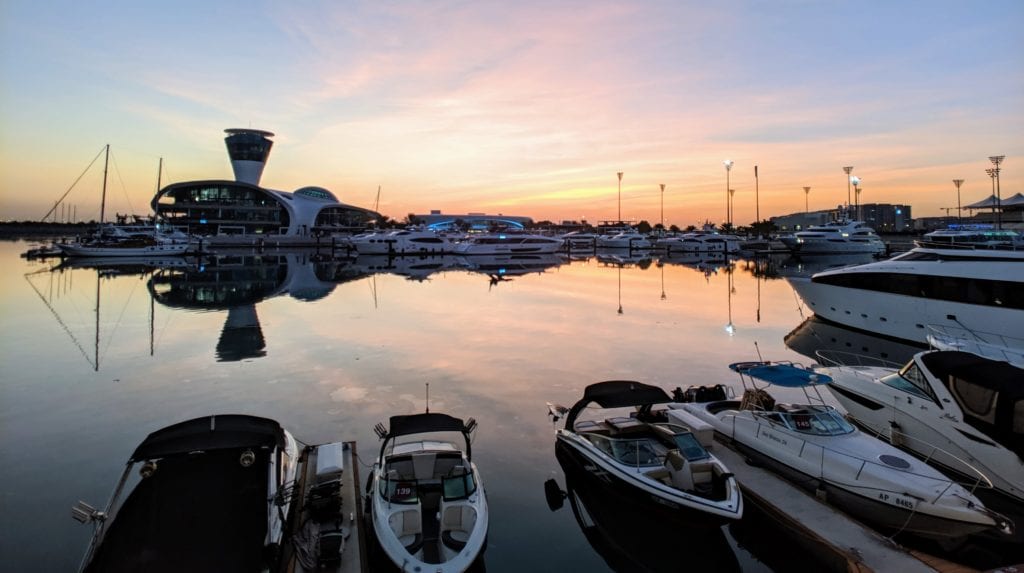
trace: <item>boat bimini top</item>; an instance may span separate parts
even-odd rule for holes
[[[789,362],[778,362],[774,363],[765,361],[759,362],[742,362],[730,364],[729,368],[736,372],[777,386],[793,388],[803,388],[827,384],[832,382],[832,378],[828,376]]]
[[[637,406],[641,408],[641,412],[648,412],[653,405],[673,402],[672,398],[661,388],[634,381],[616,380],[595,383],[586,387],[584,395],[570,410],[566,417],[565,428],[572,431],[577,417],[589,404],[594,403],[603,408],[613,408]]]
[[[385,451],[389,444],[393,444],[396,438],[407,435],[436,432],[458,432],[462,434],[465,440],[465,456],[467,460],[471,460],[471,444],[470,435],[475,429],[477,425],[475,419],[471,418],[465,422],[461,419],[443,413],[423,413],[419,414],[391,416],[389,423],[389,430],[385,430],[380,423],[374,429],[377,434],[383,441],[381,446],[380,459],[384,458]]]

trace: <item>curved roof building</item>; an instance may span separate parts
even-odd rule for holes
[[[258,185],[273,143],[273,133],[255,129],[227,129],[225,141],[236,180],[202,180],[170,184],[161,189],[150,203],[158,218],[172,226],[199,235],[274,235],[295,237],[364,228],[368,222],[379,217],[377,212],[340,202],[332,192],[320,187],[304,187],[292,192],[267,189]]]

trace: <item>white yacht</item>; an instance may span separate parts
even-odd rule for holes
[[[383,441],[379,456],[373,467],[367,497],[372,498],[370,513],[373,529],[382,550],[399,569],[405,571],[429,571],[433,573],[459,572],[467,570],[484,551],[488,528],[488,503],[477,467],[472,461],[470,435],[477,425],[471,417],[467,422],[443,413],[429,413],[391,416],[388,430],[379,423],[374,430]],[[461,434],[464,443],[459,445],[438,437],[447,434]]]
[[[601,235],[596,238],[596,245],[598,248],[609,249],[628,249],[632,250],[645,249],[651,249],[653,244],[647,236],[635,231],[623,231],[609,235]]]
[[[989,225],[962,225],[955,228],[941,229],[924,234],[922,238],[914,242],[919,246],[937,248],[959,248],[974,249],[981,248],[1004,249],[1024,249],[1024,238],[1015,231],[994,229]]]
[[[184,255],[196,250],[199,246],[191,244],[188,240],[169,239],[158,236],[143,236],[133,237],[129,236],[124,238],[89,239],[73,242],[54,244],[65,255],[73,257],[140,257]]]
[[[991,359],[1010,363],[1020,368],[1024,368],[1024,338],[995,335],[987,332],[973,331],[956,327],[928,325],[927,339],[931,348],[941,350],[953,350],[970,352]]]
[[[470,237],[460,242],[455,248],[454,253],[464,255],[534,254],[553,253],[560,251],[563,247],[562,239],[542,235],[523,233],[491,233]]]
[[[725,436],[754,461],[772,469],[802,487],[816,492],[816,496],[887,532],[903,532],[936,539],[958,539],[974,533],[1012,527],[1008,520],[986,508],[970,491],[913,456],[857,430],[834,408],[825,404],[817,388],[832,381],[827,375],[791,363],[745,362],[730,365],[741,377],[745,391],[742,400],[719,400],[681,404],[685,410],[713,426],[716,433]],[[778,403],[765,389],[768,385],[804,389],[805,403]],[[813,398],[807,389],[813,389],[816,394]]]
[[[805,254],[869,253],[876,254],[883,254],[887,247],[878,235],[862,221],[855,221],[843,220],[831,222],[820,226],[812,226],[805,230],[796,232],[792,235],[778,238],[792,253]]]
[[[820,272],[808,279],[796,277],[787,278],[801,299],[817,316],[846,326],[897,338],[927,344],[928,326],[952,327],[1007,337],[1020,337],[1024,323],[1024,251],[934,249],[918,247],[892,259]]]
[[[349,244],[360,254],[386,254],[399,255],[442,254],[451,253],[455,251],[456,242],[448,237],[431,231],[407,229],[402,229],[384,233],[368,233],[354,236],[349,239]]]
[[[571,250],[579,249],[588,250],[594,249],[596,245],[597,234],[577,231],[573,231],[562,235],[561,237],[565,245]]]
[[[828,388],[856,422],[889,441],[968,483],[977,481],[977,471],[987,477],[996,491],[1024,507],[1024,395],[1024,368],[966,352],[934,350],[917,353],[906,365],[882,364],[868,360],[863,366],[841,365],[844,355],[825,351],[819,353],[820,362],[827,367],[816,369],[834,379]]]
[[[704,232],[694,232],[678,236],[659,239],[656,243],[656,248],[663,248],[671,252],[721,253],[734,253],[739,252],[742,239],[734,235],[728,235]]]

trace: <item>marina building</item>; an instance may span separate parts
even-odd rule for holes
[[[524,216],[506,216],[501,214],[491,215],[480,213],[456,214],[445,214],[438,210],[432,210],[430,214],[413,215],[415,222],[425,225],[430,230],[442,230],[453,229],[463,226],[477,230],[485,230],[496,227],[506,229],[520,229],[533,224],[532,218]]]
[[[379,218],[379,214],[371,210],[342,203],[334,193],[322,187],[303,187],[291,192],[270,189],[260,186],[261,177],[273,144],[273,133],[254,129],[227,129],[225,141],[235,176],[234,180],[215,179],[175,183],[163,187],[151,201],[152,210],[163,223],[195,235],[245,235],[291,237],[305,237],[341,231],[362,230],[371,221]]]

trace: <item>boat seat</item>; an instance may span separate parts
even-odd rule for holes
[[[426,452],[422,453],[416,453],[412,455],[413,474],[416,480],[429,480],[435,477],[434,472],[436,454],[432,452]]]
[[[706,460],[688,462],[678,450],[670,450],[666,456],[666,465],[672,485],[678,489],[686,491],[694,491],[712,483],[714,466],[713,462]]]
[[[420,516],[420,512],[416,510],[407,510],[397,512],[389,516],[389,525],[399,539],[399,541],[409,552],[414,554],[422,543],[422,528]]]

